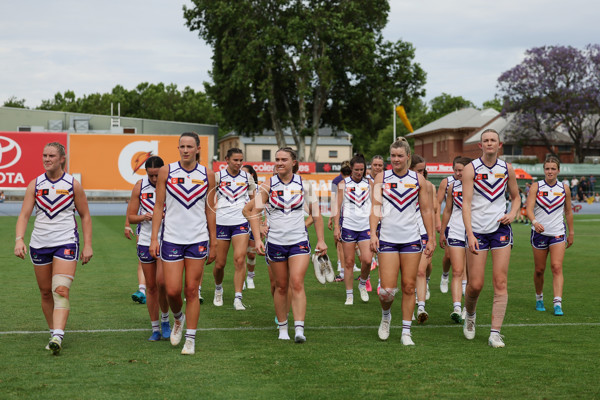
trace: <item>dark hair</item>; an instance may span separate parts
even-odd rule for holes
[[[553,156],[548,156],[545,160],[543,164],[544,168],[546,163],[555,163],[557,166],[559,171],[560,169],[560,161],[557,157]]]
[[[241,168],[245,168],[249,170],[256,184],[257,182],[258,184],[258,177],[256,172],[254,168],[250,165],[245,165]]]
[[[351,170],[350,161],[346,160],[341,163],[340,173],[345,177],[351,175]]]
[[[356,153],[352,158],[350,161],[350,171],[351,171],[355,164],[363,164],[365,168],[361,177],[361,179],[365,177],[366,171],[366,161],[363,155],[359,153]]]
[[[458,160],[462,158],[464,158],[460,155],[456,156],[453,160],[453,167],[454,167]]]
[[[297,172],[299,168],[297,160],[297,155],[295,150],[290,147],[282,147],[277,150],[276,153],[282,151],[287,152],[291,157],[294,162],[292,170],[293,174]]]
[[[164,166],[164,162],[162,158],[158,156],[152,156],[147,159],[145,163],[145,167],[146,169],[153,168],[159,168],[163,166]]]
[[[198,147],[200,146],[200,140],[198,134],[194,132],[185,132],[180,135],[180,139],[183,137],[191,137],[195,140],[197,148]],[[198,152],[196,155],[196,161],[199,162],[200,155]]]
[[[416,154],[413,154],[411,157],[410,169],[414,168],[417,164],[426,162],[424,158],[420,155]]]
[[[243,151],[241,149],[237,148],[231,148],[227,151],[226,158],[232,157],[231,156],[234,154],[242,154],[243,156]]]
[[[428,176],[428,172],[427,169],[425,169],[424,168],[423,175],[426,180]]]
[[[464,166],[466,166],[470,163],[471,163],[473,159],[468,157],[458,157],[454,159],[453,166],[457,165],[455,164],[460,164]]]
[[[371,164],[373,161],[374,160],[379,159],[383,161],[384,161],[384,160],[383,156],[379,155],[374,155],[371,160]]]

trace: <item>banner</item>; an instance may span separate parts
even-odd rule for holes
[[[246,165],[250,165],[256,170],[257,174],[262,173],[273,173],[275,162],[246,162],[246,161],[242,164]],[[299,168],[298,173],[300,174],[315,173],[316,171],[315,162],[299,162]],[[227,162],[223,161],[213,161],[213,169],[215,172],[220,170],[224,170],[227,166]]]
[[[178,149],[179,135],[125,135],[91,134],[70,134],[70,173],[80,173],[82,186],[86,190],[131,190],[134,184],[145,175],[144,162],[152,155],[160,156],[166,164],[178,161],[180,157]],[[207,165],[208,159],[208,137],[200,135],[200,164]]]
[[[42,133],[20,132],[0,132],[0,188],[5,189],[25,189],[31,181],[44,172],[42,153],[46,144],[53,142],[59,142],[64,146],[68,154],[66,133]]]

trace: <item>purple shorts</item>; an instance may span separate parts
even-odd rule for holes
[[[138,258],[141,263],[153,263],[157,260],[153,257],[152,257],[149,251],[149,246],[139,245],[137,245],[137,254]]]
[[[342,227],[341,232],[341,241],[347,243],[352,243],[359,242],[367,240],[370,240],[370,229],[362,231],[356,231],[348,229]]]
[[[217,225],[217,239],[222,240],[230,240],[234,236],[244,234],[249,234],[250,230],[248,222],[238,225]]]
[[[31,260],[34,265],[44,265],[51,264],[54,257],[64,260],[77,262],[79,255],[79,248],[77,243],[70,243],[54,247],[40,248],[34,248],[30,246],[30,256]]]
[[[418,253],[422,252],[423,248],[421,239],[412,242],[406,243],[394,243],[379,241],[379,245],[378,252],[381,253]]]
[[[565,243],[565,235],[551,236],[544,235],[532,230],[531,233],[531,244],[533,248],[543,250],[547,249],[551,246],[556,244]]]
[[[503,248],[509,245],[513,246],[513,238],[512,229],[510,225],[506,225],[500,224],[499,229],[495,232],[484,234],[474,232],[474,235],[478,241],[479,245],[479,250],[491,250]]]
[[[280,245],[267,242],[265,254],[267,262],[279,262],[286,261],[290,258],[294,256],[301,255],[310,255],[311,251],[310,243],[308,241],[304,241],[291,245]]]
[[[464,240],[453,239],[447,238],[446,241],[448,246],[452,247],[456,247],[465,248],[466,246],[466,241]]]
[[[421,234],[421,242],[422,246],[426,246],[429,239],[428,235],[427,234],[423,234],[422,236]]]
[[[164,241],[161,244],[160,255],[161,259],[166,262],[173,262],[182,260],[186,258],[193,259],[203,259],[207,257],[208,253],[208,246],[209,242],[205,241],[196,243],[183,245],[179,244],[175,244]]]

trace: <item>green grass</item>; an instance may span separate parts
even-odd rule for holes
[[[400,303],[393,304],[394,324],[389,341],[381,342],[376,335],[381,311],[374,291],[368,304],[361,303],[357,295],[354,307],[344,306],[345,294],[342,282],[319,286],[310,267],[306,279],[308,306],[306,321],[307,342],[301,345],[278,341],[273,321],[274,314],[264,258],[257,262],[256,290],[244,292],[245,312],[233,311],[232,267],[226,268],[224,308],[212,307],[213,288],[212,265],[206,270],[203,294],[207,300],[201,311],[195,356],[184,357],[167,342],[147,343],[150,332],[146,307],[132,303],[130,295],[137,287],[135,245],[122,237],[122,217],[94,217],[94,257],[90,264],[78,268],[71,295],[72,310],[61,355],[57,357],[44,350],[48,335],[39,303],[39,295],[30,260],[22,261],[12,255],[15,217],[0,217],[0,272],[2,312],[0,331],[27,331],[39,333],[0,334],[0,398],[80,398],[84,399],[145,398],[257,398],[339,399],[356,398],[512,398],[544,399],[599,398],[600,303],[597,299],[598,273],[598,216],[576,216],[574,246],[567,251],[565,262],[564,318],[555,317],[550,313],[552,295],[550,270],[546,274],[546,313],[534,311],[533,268],[528,226],[514,224],[515,242],[509,274],[509,301],[503,332],[508,347],[494,350],[487,345],[492,298],[490,269],[478,306],[478,333],[474,341],[464,340],[461,327],[450,322],[451,295],[438,292],[442,251],[436,250],[431,285],[432,295],[427,307],[431,317],[426,325],[413,327],[414,348],[400,345]],[[76,330],[107,330],[130,329],[126,332],[72,332]],[[327,233],[328,245],[333,249],[331,234]],[[376,286],[376,273],[371,277]]]

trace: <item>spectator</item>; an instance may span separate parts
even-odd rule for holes
[[[596,192],[594,198],[595,202],[600,202],[600,194]]]
[[[568,178],[565,177],[562,182],[565,187],[569,187],[570,189],[570,183],[568,179]]]
[[[578,192],[578,188],[579,180],[574,176],[571,181],[571,191],[573,200],[575,200],[577,196]]]
[[[596,179],[594,175],[590,175],[588,182],[589,182],[589,189],[590,195],[594,194],[595,192],[595,185]]]
[[[0,191],[0,203],[4,203],[5,201],[5,195],[3,191]]]
[[[588,194],[589,185],[586,177],[584,176],[582,176],[579,183],[579,187],[581,188],[582,198],[584,202]]]

